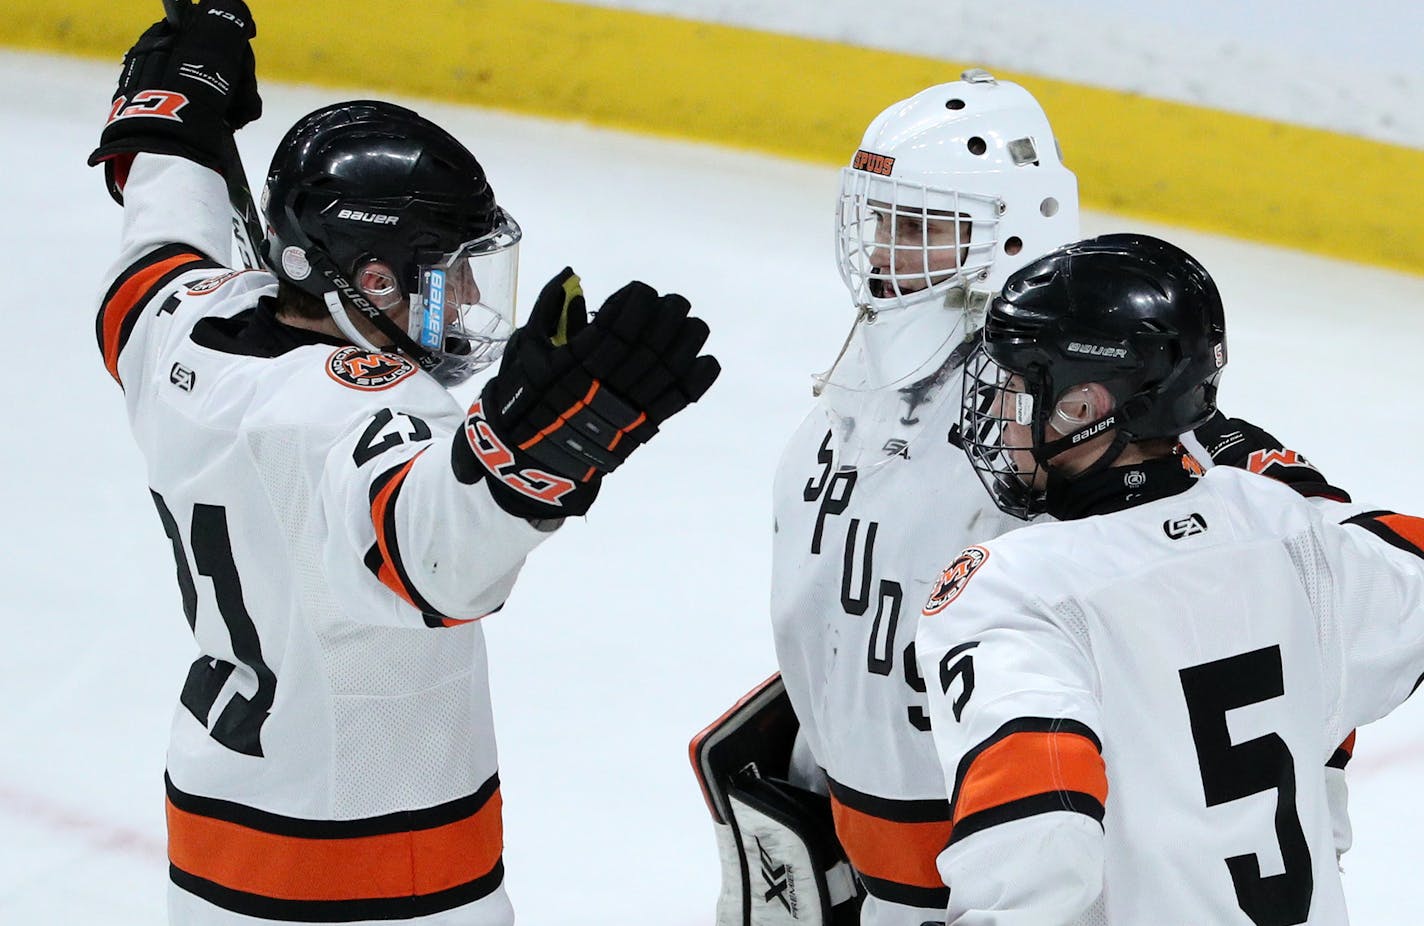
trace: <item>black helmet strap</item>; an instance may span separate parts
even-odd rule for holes
[[[325,292],[336,296],[344,306],[362,314],[385,335],[391,340],[395,348],[406,355],[427,372],[432,372],[440,363],[439,359],[413,339],[382,310],[369,300],[347,277],[336,265],[333,259],[321,249],[311,247],[306,250],[307,259],[313,268],[326,281]]]

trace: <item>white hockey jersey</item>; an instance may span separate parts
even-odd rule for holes
[[[968,548],[948,566],[923,611],[916,640],[939,757],[953,806],[952,841],[937,861],[940,872],[952,885],[948,922],[969,926],[1083,923],[1338,924],[1346,922],[1324,768],[1353,728],[1380,718],[1409,696],[1424,669],[1424,520],[1307,500],[1266,478],[1222,467],[1190,480],[1175,461],[1156,461],[1097,474],[1098,489],[1116,480],[1117,503],[1087,509],[1112,513],[1034,525]],[[1145,491],[1178,482],[1132,508],[1128,493]]]
[[[182,159],[139,154],[127,182],[122,252],[99,310],[96,331],[106,367],[122,388],[133,432],[145,458],[153,499],[175,557],[182,605],[201,654],[190,669],[173,722],[167,770],[172,923],[383,922],[493,926],[514,921],[503,886],[501,805],[482,630],[473,621],[501,606],[527,554],[549,534],[504,513],[478,479],[457,478],[451,453],[463,442],[465,415],[447,391],[398,354],[373,353],[274,321],[275,278],[263,271],[232,272],[209,258],[230,253],[229,211],[219,176]]]
[[[800,725],[802,740],[826,774],[838,837],[868,894],[860,916],[864,926],[914,926],[943,919],[949,893],[935,868],[935,859],[949,839],[950,817],[947,794],[929,730],[924,681],[917,669],[914,643],[920,608],[943,567],[945,543],[968,544],[1023,524],[995,509],[950,433],[958,417],[960,376],[954,372],[932,392],[909,402],[890,390],[881,421],[890,421],[856,462],[834,404],[823,399],[798,428],[782,456],[774,486],[775,525],[771,604],[778,663]]]

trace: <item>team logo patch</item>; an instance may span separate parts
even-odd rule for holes
[[[174,363],[170,371],[170,382],[182,391],[191,392],[196,387],[196,374],[190,369],[179,363]]]
[[[368,391],[386,390],[418,370],[411,362],[396,354],[369,351],[350,345],[332,353],[327,363],[327,373],[332,379],[351,388]]]
[[[222,285],[246,271],[236,270],[226,272],[220,275],[203,280],[189,287],[187,293],[191,296],[201,296],[211,293],[221,287]]]
[[[892,172],[895,161],[894,157],[874,153],[862,149],[857,151],[854,156],[852,165],[853,169],[865,171],[884,176],[890,176]]]
[[[971,577],[989,558],[989,550],[977,545],[966,548],[943,572],[936,582],[933,592],[923,610],[923,615],[928,616],[937,614],[957,598],[967,585]]]
[[[470,408],[465,427],[466,436],[470,447],[479,461],[491,475],[513,490],[534,500],[558,507],[562,505],[561,499],[577,489],[577,484],[568,479],[533,468],[520,466],[513,453],[495,433],[486,420],[481,399],[477,399]]]

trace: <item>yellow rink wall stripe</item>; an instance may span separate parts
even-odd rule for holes
[[[541,0],[250,0],[260,30],[256,44],[260,78],[370,88],[706,141],[830,164],[846,163],[868,121],[884,106],[930,84],[953,79],[972,62],[952,62],[672,18]],[[1025,84],[1044,104],[1090,207],[1424,273],[1424,150],[997,70],[998,76]],[[159,0],[47,0],[10,19],[0,44],[117,59],[145,24],[162,14]]]

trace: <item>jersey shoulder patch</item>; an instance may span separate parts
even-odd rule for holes
[[[337,349],[326,360],[326,372],[329,377],[344,386],[360,391],[379,391],[388,389],[417,372],[418,368],[406,358],[394,353],[368,351],[354,345]]]
[[[989,550],[982,546],[975,545],[967,548],[956,557],[943,571],[936,581],[930,597],[923,609],[923,614],[927,616],[938,614],[960,595],[976,571],[980,569],[989,558],[990,554]]]
[[[218,275],[209,277],[191,284],[187,287],[186,294],[191,297],[205,296],[214,292],[230,281],[246,273],[255,272],[248,270],[229,270]]]

